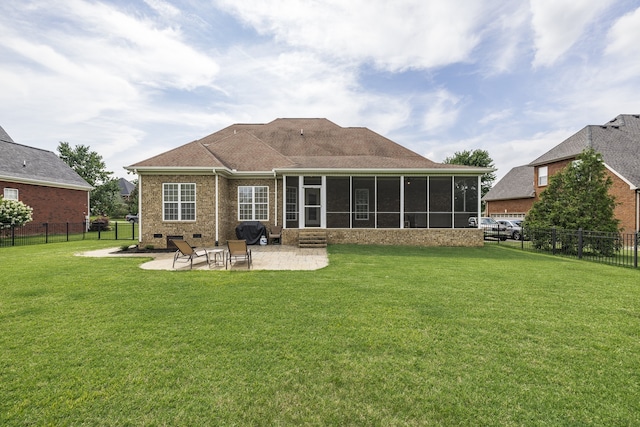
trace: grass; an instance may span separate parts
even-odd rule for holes
[[[494,245],[477,248],[403,248],[356,246],[331,246],[329,268],[307,272],[145,271],[138,268],[140,258],[95,259],[72,256],[74,252],[108,246],[115,242],[86,241],[3,249],[0,255],[0,425],[382,425],[640,425],[640,277],[638,271],[523,252]]]

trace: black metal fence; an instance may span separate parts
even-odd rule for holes
[[[14,226],[10,224],[0,224],[0,247],[22,246],[25,245],[51,243],[85,240],[136,240],[138,236],[138,228],[137,224],[125,222],[119,222],[111,221],[109,226],[104,228],[99,224],[94,231],[89,231],[89,226],[88,222],[74,223],[30,223],[20,226]]]
[[[505,232],[501,235],[496,235],[495,231],[485,233],[485,240],[495,242],[524,250],[540,252],[620,266],[638,268],[638,255],[639,233],[620,233],[600,232],[581,230],[567,230],[558,228],[544,229],[533,229],[524,227],[521,240],[513,240],[509,233]]]

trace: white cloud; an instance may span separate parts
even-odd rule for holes
[[[460,110],[460,97],[451,93],[443,88],[426,97],[427,109],[423,117],[422,126],[427,133],[432,134],[450,128],[456,123]]]
[[[553,64],[578,41],[590,23],[615,0],[531,0],[532,24],[535,35],[535,52],[534,66],[549,66]]]
[[[426,69],[469,60],[470,54],[480,41],[478,31],[495,10],[491,2],[454,0],[442,1],[400,0],[392,2],[377,0],[354,0],[346,2],[339,0],[321,0],[303,3],[296,0],[258,1],[219,0],[217,3],[263,34],[270,35],[289,45],[314,50],[333,57],[364,62],[371,61],[383,70],[398,71],[409,69]]]

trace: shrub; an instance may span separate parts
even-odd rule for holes
[[[0,197],[0,224],[8,224],[18,226],[20,226],[32,221],[32,217],[33,209],[20,201],[12,200],[8,200]]]

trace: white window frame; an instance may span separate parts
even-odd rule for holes
[[[370,203],[369,194],[369,189],[354,189],[354,206],[355,220],[369,220],[369,201]]]
[[[238,221],[269,221],[269,186],[238,186]],[[264,193],[266,200],[262,199],[256,201],[256,193],[260,188]],[[243,199],[242,196],[248,196],[248,199]]]
[[[163,183],[162,195],[163,199],[162,205],[163,221],[170,221],[191,222],[196,221],[197,203],[197,188],[195,183]],[[168,218],[167,212],[167,208],[169,204],[175,205],[176,217],[172,216]],[[184,210],[190,206],[188,205],[193,205],[192,211],[194,215],[184,215]],[[168,191],[169,186],[176,186],[177,193],[173,194],[169,194]]]
[[[546,166],[542,166],[538,168],[538,186],[540,187],[549,185],[548,184],[548,167]]]
[[[19,190],[14,188],[4,188],[4,196],[3,196],[5,200],[13,200],[18,201],[19,199]]]

